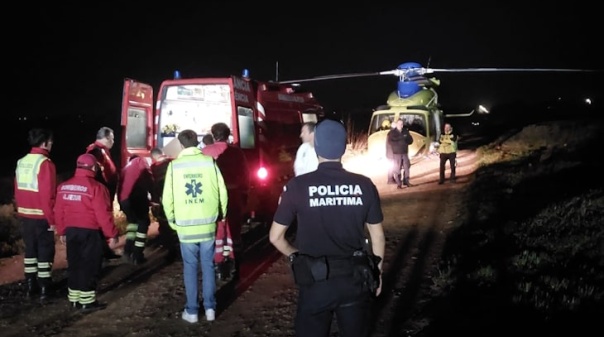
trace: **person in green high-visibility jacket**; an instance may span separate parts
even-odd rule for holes
[[[453,129],[450,123],[444,123],[444,133],[440,135],[438,151],[440,157],[439,176],[439,180],[438,184],[443,184],[445,181],[445,166],[447,161],[449,161],[450,171],[450,178],[451,182],[455,182],[456,176],[456,158],[458,147],[457,143],[458,141],[458,136],[453,133]]]
[[[222,174],[211,156],[204,155],[198,147],[199,142],[197,133],[192,130],[183,130],[177,135],[183,149],[177,157],[171,161],[167,168],[162,199],[163,208],[170,227],[176,231],[180,242],[181,254],[183,262],[183,274],[186,296],[186,304],[181,319],[195,324],[198,320],[199,303],[198,298],[198,271],[201,264],[203,305],[205,310],[206,320],[211,321],[215,320],[216,301],[215,297],[216,285],[214,261],[216,222],[226,217],[228,200],[227,191]]]

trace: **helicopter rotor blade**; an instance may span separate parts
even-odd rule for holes
[[[426,68],[422,67],[418,68],[410,67],[412,68],[406,68],[390,70],[378,72],[356,73],[340,74],[328,75],[294,80],[280,81],[279,83],[287,84],[296,83],[328,80],[337,79],[352,78],[365,77],[383,75],[393,75],[405,78],[440,72],[455,72],[459,73],[466,72],[568,72],[593,72],[597,70],[589,69],[549,68]]]
[[[465,68],[449,69],[443,68],[439,69],[435,68],[422,68],[422,70],[418,70],[416,71],[424,73],[447,72],[590,72],[595,71],[590,69],[581,69],[547,68]]]
[[[383,71],[378,74],[383,75],[390,75],[401,76],[405,78],[411,75],[420,76],[440,72],[455,72],[459,73],[464,72],[591,72],[596,71],[591,69],[575,69],[553,68],[426,68],[420,67],[422,68],[406,68]]]
[[[361,77],[376,76],[381,74],[376,72],[372,72],[370,73],[360,73],[340,74],[328,75],[309,78],[303,79],[294,80],[280,81],[279,83],[287,84],[290,83],[297,83],[315,81],[329,80],[333,79],[352,78]]]

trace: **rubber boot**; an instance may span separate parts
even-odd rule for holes
[[[41,286],[40,289],[40,300],[41,302],[45,302],[48,298],[48,292],[49,290],[47,286]]]
[[[130,239],[126,239],[123,250],[122,257],[122,261],[127,263],[131,263],[132,261],[132,253],[134,245],[134,241]]]
[[[135,265],[140,265],[146,262],[146,258],[144,256],[144,248],[142,247],[136,247],[136,245],[133,249],[131,257],[131,262]]]
[[[40,302],[44,302],[48,300],[51,286],[51,280],[49,279],[43,278],[45,279],[39,279],[40,293]]]
[[[38,284],[37,279],[35,276],[26,276],[26,290],[25,297],[29,299],[40,292],[40,288]]]

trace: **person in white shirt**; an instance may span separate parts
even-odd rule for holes
[[[300,136],[302,143],[297,150],[294,166],[295,177],[316,170],[318,166],[318,159],[314,147],[314,135],[316,123],[314,122],[307,122],[302,125]]]

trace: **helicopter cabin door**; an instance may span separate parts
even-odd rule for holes
[[[125,166],[131,156],[136,155],[147,158],[150,162],[150,151],[154,145],[153,142],[153,90],[150,85],[130,79],[125,79],[123,87],[121,122],[120,164],[119,168]]]

